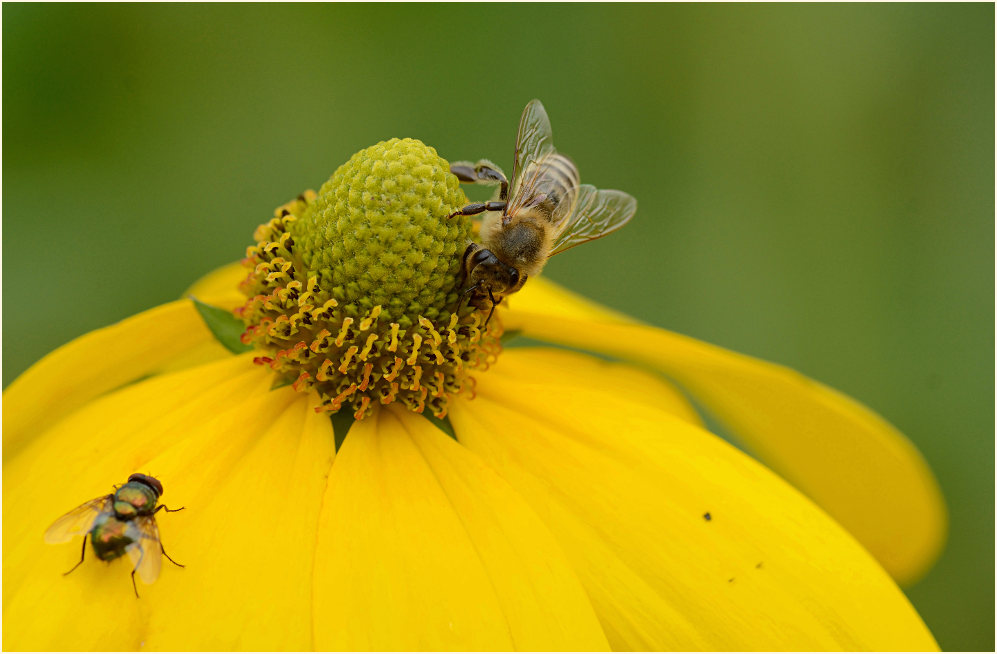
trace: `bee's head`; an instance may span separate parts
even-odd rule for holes
[[[134,473],[128,478],[128,482],[137,482],[145,485],[153,489],[159,497],[163,495],[163,486],[156,478],[140,473]]]
[[[490,291],[496,298],[519,290],[525,281],[526,276],[521,274],[516,267],[508,265],[502,261],[490,250],[473,243],[465,250],[464,263],[464,270],[466,277],[465,287]]]

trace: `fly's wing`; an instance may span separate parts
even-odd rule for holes
[[[108,495],[84,503],[56,520],[45,532],[44,539],[46,543],[53,544],[67,542],[76,536],[88,533],[99,515],[112,510],[113,495]]]
[[[128,534],[134,542],[127,547],[128,554],[139,576],[145,584],[152,584],[158,577],[160,572],[162,547],[160,542],[157,524],[154,516],[142,516],[132,520],[129,524]]]
[[[556,152],[553,145],[551,128],[549,120],[542,103],[535,99],[528,103],[522,114],[517,135],[514,157],[514,163],[511,181],[511,197],[516,197],[521,186],[521,178],[531,162],[539,161]]]
[[[578,194],[573,211],[559,226],[553,241],[551,256],[555,255],[582,243],[602,237],[618,229],[627,223],[635,214],[637,206],[636,200],[628,194],[617,190],[601,190],[587,184],[579,185]]]

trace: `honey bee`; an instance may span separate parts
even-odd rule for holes
[[[68,575],[84,562],[88,536],[97,558],[109,562],[127,553],[134,565],[131,575],[135,596],[139,597],[135,580],[136,571],[147,585],[158,579],[162,555],[179,567],[185,567],[168,556],[160,541],[155,515],[160,509],[171,513],[184,508],[172,509],[156,504],[163,493],[163,486],[156,478],[135,472],[114,493],[94,499],[79,506],[56,520],[46,531],[44,537],[46,542],[52,544],[65,542],[78,535],[84,536],[80,561],[63,575]]]
[[[502,298],[521,289],[529,277],[539,274],[548,258],[582,243],[602,237],[620,228],[630,220],[636,211],[637,201],[629,194],[616,190],[601,190],[587,184],[580,184],[578,169],[569,158],[557,152],[553,145],[549,119],[541,101],[534,99],[524,109],[517,134],[511,183],[496,165],[485,159],[476,163],[456,162],[449,169],[461,182],[498,185],[497,198],[486,202],[469,204],[447,217],[469,216],[487,212],[480,227],[480,243],[470,243],[462,256],[463,288],[461,298],[468,297],[470,305],[489,310],[487,322]]]

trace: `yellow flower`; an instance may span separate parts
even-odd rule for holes
[[[172,302],[80,338],[48,355],[13,383],[4,394],[3,646],[7,649],[505,650],[700,649],[729,650],[929,650],[937,644],[894,581],[913,579],[932,563],[945,533],[944,509],[933,478],[912,446],[888,424],[853,401],[790,371],[634,322],[536,278],[500,308],[487,328],[474,308],[447,313],[418,294],[398,305],[378,265],[392,257],[390,246],[360,268],[383,281],[370,287],[337,285],[336,261],[285,267],[295,248],[338,249],[342,234],[322,232],[338,244],[304,244],[313,234],[298,227],[356,202],[395,203],[395,192],[351,193],[342,168],[321,191],[279,210],[250,254],[252,273],[238,293],[246,268],[223,267],[190,290],[202,303],[240,311],[256,350],[235,356],[221,346],[189,299]],[[134,471],[153,475],[163,483],[165,503],[184,512],[157,515],[162,544],[185,569],[165,565],[157,581],[132,595],[127,557],[104,564],[92,558],[64,577],[79,558],[79,546],[44,546],[41,534],[58,515],[122,482]],[[647,369],[547,347],[509,348],[496,358],[498,329],[611,355],[666,373],[733,430],[774,472],[705,430],[682,393]],[[363,162],[385,183],[403,179],[388,163],[397,161],[423,203],[445,192],[452,207],[462,196],[430,182],[441,163],[409,142],[390,142]],[[414,234],[424,266],[447,307],[455,297],[451,248]],[[326,352],[338,337],[341,357],[329,365],[301,352]],[[301,333],[312,339],[302,348],[284,347]],[[263,279],[272,284],[268,299],[255,301]],[[408,374],[405,385],[373,382]],[[318,317],[341,325],[322,334]],[[366,362],[390,361],[375,375]],[[432,421],[412,409],[448,416]]]

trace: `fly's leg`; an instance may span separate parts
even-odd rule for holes
[[[166,553],[165,549],[161,542],[160,544],[161,552],[170,562],[182,568],[186,567],[182,564],[180,564],[174,560]],[[181,507],[177,509],[170,509],[164,505],[160,505],[154,510],[153,514],[157,513],[160,509],[170,512],[177,512],[181,511],[185,509],[185,507]]]
[[[178,567],[185,568],[185,565],[179,563],[174,560],[166,553],[165,549],[160,542],[161,551],[164,556],[172,563]]]
[[[165,510],[168,512],[176,512],[181,511],[185,509],[185,507],[181,507],[178,509],[170,509],[164,505],[160,505],[153,511],[153,515],[161,510]]]
[[[83,563],[85,556],[87,540],[87,536],[84,536],[83,541],[83,545],[81,553],[81,558],[79,562],[75,565],[68,571],[62,574],[65,576],[71,573]]]
[[[140,596],[137,590],[137,585],[135,579],[135,574],[143,559],[145,555],[145,550],[141,548],[142,554],[138,561],[133,568],[131,575],[131,579],[133,584],[133,588],[136,598],[140,600]]]

